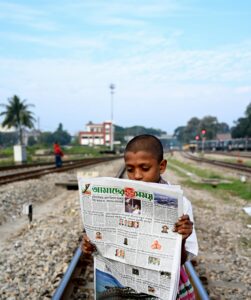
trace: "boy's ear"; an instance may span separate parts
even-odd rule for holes
[[[163,159],[160,164],[160,174],[163,174],[165,172],[167,165],[167,160]]]

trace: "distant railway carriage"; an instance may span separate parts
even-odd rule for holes
[[[239,139],[219,140],[213,140],[197,141],[197,150],[200,151],[247,151],[251,151],[251,138],[241,138]]]

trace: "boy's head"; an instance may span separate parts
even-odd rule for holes
[[[166,160],[163,159],[163,147],[159,139],[152,135],[140,135],[135,137],[127,144],[124,155],[128,178],[134,180],[138,180],[148,182],[159,182],[160,178],[160,174],[164,173],[166,166]]]

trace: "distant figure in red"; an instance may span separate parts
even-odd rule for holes
[[[55,161],[56,167],[61,167],[62,165],[62,158],[64,154],[63,153],[58,142],[55,142],[53,148],[54,146]]]

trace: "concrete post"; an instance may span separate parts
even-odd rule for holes
[[[14,148],[14,161],[19,163],[26,162],[27,160],[26,147],[23,145],[15,145]]]

